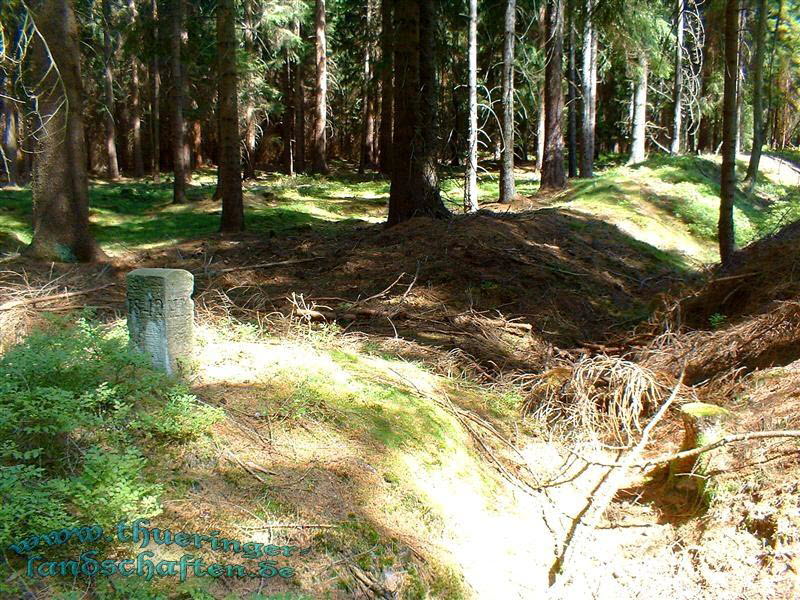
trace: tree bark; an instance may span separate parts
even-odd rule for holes
[[[243,143],[244,159],[244,179],[254,179],[256,175],[258,116],[252,95],[247,93],[242,112],[244,121]],[[243,0],[244,18],[244,28],[243,35],[245,52],[251,56],[256,55],[255,35],[254,31],[256,26],[252,0]]]
[[[537,118],[537,149],[536,168],[541,173],[543,165],[545,142],[545,111],[544,90],[542,86],[539,96],[539,108]]]
[[[582,148],[580,171],[581,177],[592,177],[595,147],[596,98],[597,92],[597,36],[593,21],[593,12],[596,0],[586,0],[585,5],[583,36],[582,75],[583,89]]]
[[[743,129],[743,122],[744,94],[739,93],[738,90],[743,89],[745,78],[745,73],[743,55],[743,51],[745,44],[745,39],[744,35],[746,24],[746,10],[740,10],[739,17],[739,24],[738,28],[739,40],[738,44],[739,52],[737,66],[738,82],[737,80],[737,96],[736,100],[737,124],[735,144],[735,154],[738,156],[742,151]]]
[[[288,50],[288,48],[285,52],[282,77],[283,81],[284,95],[284,112],[282,126],[283,146],[282,159],[284,172],[293,178],[295,174],[294,158],[295,132],[295,123],[294,92],[292,84],[292,66]]]
[[[118,180],[120,175],[117,155],[116,142],[115,109],[112,64],[113,53],[111,37],[111,13],[110,0],[102,0],[103,19],[104,81],[105,105],[106,143],[107,157],[107,176],[113,180]]]
[[[564,169],[563,138],[561,123],[564,103],[562,84],[563,76],[563,47],[564,11],[563,0],[548,0],[546,8],[546,39],[545,43],[547,63],[545,73],[545,143],[540,188],[544,190],[556,190],[566,187],[566,178]]]
[[[673,89],[673,132],[670,149],[671,155],[677,155],[681,153],[682,115],[683,73],[684,29],[684,18],[685,0],[677,0],[676,35],[675,71]]]
[[[141,105],[139,75],[140,62],[136,56],[133,56],[131,63],[131,98],[130,107],[131,111],[130,118],[131,137],[133,153],[133,177],[140,178],[144,176],[144,165],[142,148],[141,125]],[[131,18],[130,25],[135,26],[138,19],[138,11],[135,0],[128,0],[128,6]]]
[[[303,84],[304,78],[304,68],[303,59],[299,58],[295,64],[294,75],[295,83],[294,83],[295,133],[295,170],[298,172],[304,172],[306,168],[305,159],[305,97]],[[302,35],[300,20],[295,20],[294,26],[295,34],[299,39]]]
[[[503,71],[502,80],[502,126],[503,148],[500,173],[500,195],[499,202],[504,203],[511,203],[516,194],[514,175],[514,60],[516,9],[516,0],[507,0],[504,23]]]
[[[395,225],[416,216],[443,217],[449,215],[442,203],[439,193],[435,159],[435,127],[436,95],[433,37],[433,8],[431,0],[398,0],[394,3],[395,19],[394,136],[388,226]]]
[[[394,62],[392,4],[391,0],[381,0],[381,110],[379,144],[379,163],[380,171],[385,174],[391,174],[392,141],[393,137],[393,114],[394,110],[393,89],[393,66]]]
[[[720,257],[723,265],[730,264],[735,248],[733,210],[736,185],[735,170],[735,150],[737,127],[737,95],[739,40],[739,0],[727,0],[725,10],[725,58],[723,108],[723,132],[720,207],[718,234]]]
[[[477,170],[478,160],[478,114],[477,91],[477,0],[469,0],[468,51],[468,142],[468,152],[466,169],[464,206],[467,212],[473,212],[478,210]]]
[[[2,157],[3,167],[9,184],[15,185],[19,182],[17,165],[18,143],[18,115],[13,102],[0,100],[0,105],[2,105],[3,130],[2,141]]]
[[[219,148],[218,171],[218,185],[222,199],[222,210],[220,231],[232,233],[242,231],[244,227],[239,124],[238,93],[238,79],[236,55],[235,8],[234,0],[218,0],[217,13],[217,36],[219,77],[218,86],[218,121],[219,127],[218,138]]]
[[[18,80],[18,75],[0,70],[0,94],[5,94],[6,98],[0,97],[0,117],[2,117],[2,155],[3,169],[6,174],[8,184],[17,185],[21,180],[18,161],[20,128],[20,116],[19,111],[13,100],[15,84]],[[23,26],[18,19],[10,43],[10,48],[18,48]],[[19,54],[23,50],[19,49],[14,53],[13,60],[19,60]]]
[[[753,141],[747,173],[745,181],[749,182],[749,189],[751,193],[756,182],[764,139],[763,83],[763,74],[765,51],[767,16],[766,0],[757,0],[756,13],[755,53],[753,61]]]
[[[774,64],[777,46],[780,36],[780,30],[783,10],[784,0],[779,0],[777,15],[773,33],[772,46],[770,54],[769,67],[769,81],[767,87],[767,123],[771,129],[769,138],[765,135],[767,139],[771,138],[774,146],[775,133],[775,129],[772,125],[773,103],[774,94],[773,91],[777,84],[773,79],[774,71]]]
[[[443,205],[440,194],[438,172],[438,117],[439,95],[437,76],[437,61],[435,37],[436,25],[436,13],[440,0],[419,0],[419,87],[421,134],[421,146],[416,155],[416,163],[421,183],[421,192],[426,210],[438,216],[445,216],[449,214]]]
[[[160,88],[161,84],[160,67],[160,61],[158,52],[159,26],[158,0],[151,0],[151,15],[154,27],[152,41],[154,51],[151,66],[151,71],[150,75],[151,81],[151,136],[152,158],[151,170],[154,183],[159,183],[160,179],[160,162],[161,158],[160,131]]]
[[[315,113],[312,164],[312,170],[316,173],[328,173],[326,128],[327,116],[327,58],[326,35],[326,13],[325,0],[316,0],[315,15],[315,33],[316,69],[315,96]]]
[[[173,182],[173,203],[177,204],[186,203],[186,190],[188,170],[188,163],[186,151],[186,137],[184,117],[183,112],[184,96],[183,68],[181,55],[183,41],[186,34],[184,24],[184,0],[170,0],[171,10],[171,72],[172,94],[172,140],[174,181]]]
[[[631,152],[628,163],[632,165],[643,162],[646,157],[645,147],[646,141],[647,107],[648,77],[649,64],[647,54],[642,50],[639,57],[637,74],[632,99],[632,131]]]
[[[34,37],[29,50],[38,85],[36,90],[41,125],[38,132],[34,173],[32,185],[34,234],[32,243],[25,250],[26,254],[45,261],[96,261],[106,257],[94,240],[89,228],[87,163],[83,121],[83,92],[80,68],[80,56],[78,30],[70,0],[29,0],[28,6],[41,37]],[[51,69],[54,62],[57,69]]]
[[[374,169],[373,153],[375,129],[375,118],[372,101],[373,97],[373,73],[374,75],[372,34],[373,24],[373,0],[366,0],[366,24],[364,56],[362,99],[362,129],[359,168],[359,173],[364,173],[366,169]]]
[[[574,0],[569,0],[569,12],[568,27],[569,31],[568,40],[569,45],[568,56],[568,161],[568,174],[570,178],[574,178],[578,176],[577,151],[577,99],[576,95],[577,79],[575,53]]]

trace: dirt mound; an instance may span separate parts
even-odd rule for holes
[[[221,239],[180,246],[184,268],[212,273],[210,278],[200,278],[201,288],[223,290],[233,305],[263,312],[274,310],[333,320],[352,329],[401,336],[429,345],[461,349],[479,358],[482,364],[500,368],[535,368],[553,352],[551,345],[566,348],[598,340],[647,316],[654,294],[681,273],[666,265],[657,251],[630,238],[613,226],[586,216],[552,209],[542,209],[525,213],[503,214],[483,212],[446,221],[418,218],[388,230],[379,225],[358,227],[332,236],[309,231],[283,239]],[[144,256],[142,264],[164,266],[174,262],[175,250]],[[289,257],[307,261],[250,270],[245,265]],[[237,270],[223,272],[228,264]],[[299,303],[286,300],[294,294]]]
[[[787,226],[772,236],[749,245],[736,253],[731,264],[725,268],[719,267],[709,282],[680,303],[681,321],[692,328],[706,329],[722,320],[729,321],[772,310],[774,303],[797,299],[800,295],[800,221]]]
[[[616,227],[584,215],[546,208],[520,213],[499,214],[486,211],[445,221],[417,218],[388,230],[381,225],[357,225],[323,232],[300,227],[285,236],[265,238],[249,234],[190,241],[171,248],[143,252],[108,268],[38,265],[17,258],[8,268],[25,268],[30,286],[41,285],[60,276],[58,290],[71,290],[70,278],[83,287],[113,283],[115,289],[73,300],[123,311],[124,271],[143,266],[185,268],[196,274],[196,298],[201,305],[260,318],[271,312],[337,322],[348,330],[399,336],[427,346],[459,350],[477,358],[481,367],[493,370],[538,370],[558,349],[600,342],[648,316],[655,294],[686,274],[673,269],[658,251],[627,236]],[[96,271],[89,279],[87,269]]]

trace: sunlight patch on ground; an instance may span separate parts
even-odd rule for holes
[[[662,210],[655,207],[644,199],[647,195],[642,190],[627,190],[627,176],[613,179],[611,183],[605,178],[587,186],[559,205],[565,208],[569,208],[615,225],[626,234],[640,241],[667,252],[675,252],[685,257],[691,262],[709,263],[715,261],[717,257],[715,245],[710,241],[700,239],[692,234],[686,224]]]
[[[313,347],[307,343],[272,339],[253,341],[224,339],[237,336],[202,326],[198,332],[201,349],[198,355],[202,384],[225,383],[238,387],[254,385],[251,410],[261,410],[261,397],[283,389],[287,406],[305,394],[307,400],[318,404],[315,414],[326,431],[358,449],[359,458],[384,473],[386,490],[374,490],[367,499],[360,499],[357,485],[347,491],[354,497],[340,499],[345,503],[369,502],[367,513],[400,539],[424,539],[441,564],[455,566],[477,598],[499,597],[512,598],[534,597],[544,591],[546,568],[553,558],[552,543],[533,499],[512,489],[472,450],[467,432],[433,398],[442,394],[442,379],[412,363],[369,356],[345,349]],[[313,451],[317,461],[323,461],[327,451],[321,447]],[[310,440],[297,437],[297,443],[307,447]],[[268,410],[281,413],[281,408],[272,403]]]

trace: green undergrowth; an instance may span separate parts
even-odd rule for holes
[[[147,180],[125,180],[118,182],[93,181],[90,190],[90,213],[93,232],[102,247],[113,254],[168,245],[188,239],[207,237],[218,232],[221,212],[221,203],[211,201],[216,185],[212,171],[203,170],[195,174],[187,194],[188,202],[182,205],[172,205],[172,183],[167,179],[157,184]],[[260,175],[257,180],[245,182],[246,226],[249,231],[267,236],[287,235],[310,228],[332,235],[355,222],[383,220],[388,197],[388,181],[375,174],[357,175],[341,170],[326,176],[301,175],[293,177],[277,174]],[[31,241],[31,192],[29,188],[0,188],[0,252],[11,252]]]
[[[765,150],[766,153],[770,155],[774,155],[794,163],[800,168],[800,148],[785,148],[780,150],[775,149]]]
[[[464,185],[465,181],[463,169],[451,168],[444,168],[441,174],[441,188],[443,200],[450,210],[457,213],[463,210]],[[497,171],[488,171],[482,170],[477,176],[478,190],[478,204],[497,202],[499,198],[499,176]],[[539,176],[532,169],[524,171],[517,169],[515,175],[515,186],[517,194],[524,196],[534,196],[538,190],[539,184]]]
[[[570,193],[560,204],[592,214],[628,229],[631,235],[661,249],[676,251],[692,261],[709,262],[716,260],[716,235],[719,216],[719,163],[711,158],[700,156],[669,157],[658,155],[637,166],[613,166],[592,179],[576,180]],[[742,246],[771,233],[781,226],[800,218],[800,195],[795,187],[779,184],[763,173],[759,177],[753,194],[748,194],[741,184],[735,198],[734,220],[737,245]],[[741,182],[746,171],[746,162],[737,163],[737,179]]]
[[[182,444],[204,437],[211,426],[222,417],[220,410],[200,404],[182,383],[149,369],[142,356],[129,352],[124,328],[103,326],[86,317],[77,318],[51,317],[45,325],[0,357],[0,546],[7,550],[12,543],[65,528],[97,524],[107,531],[118,521],[153,516],[160,512],[163,488],[151,471],[152,456],[164,445]]]
[[[556,196],[554,202],[562,206],[586,212],[618,226],[637,239],[682,261],[707,263],[716,259],[716,235],[719,201],[719,165],[717,157],[656,155],[642,164],[631,167],[620,164],[619,157],[605,157],[599,160],[595,179],[575,179],[567,196]],[[357,174],[344,163],[335,163],[330,175],[299,175],[292,177],[276,173],[260,174],[256,180],[245,182],[246,224],[249,231],[267,236],[285,236],[310,228],[322,234],[338,235],[358,224],[385,221],[389,192],[389,180],[377,173]],[[92,227],[100,244],[113,254],[167,245],[188,239],[214,235],[218,230],[221,205],[211,200],[216,184],[214,171],[208,169],[195,172],[186,205],[172,205],[171,182],[167,179],[157,184],[149,180],[93,181],[90,191]],[[740,161],[736,168],[740,186],[736,196],[734,215],[737,244],[743,245],[771,233],[786,224],[800,219],[800,193],[796,186],[785,185],[762,172],[752,195],[741,185],[747,165]],[[31,241],[31,191],[26,188],[1,188],[0,199],[0,252],[11,252]],[[454,213],[463,210],[463,169],[448,167],[442,169],[441,183],[443,200]],[[478,177],[480,203],[497,201],[498,173],[484,170]],[[535,197],[538,190],[538,175],[531,169],[518,169],[516,180],[518,194]],[[786,150],[776,154],[793,161],[800,153]]]

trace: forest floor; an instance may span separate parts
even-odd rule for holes
[[[189,205],[171,206],[169,183],[94,181],[92,194],[94,233],[113,259],[108,266],[39,265],[10,254],[0,274],[0,353],[21,344],[45,311],[68,313],[91,305],[100,321],[119,328],[124,312],[124,275],[137,266],[186,268],[195,274],[199,340],[196,362],[187,374],[191,392],[203,403],[225,411],[208,436],[182,443],[142,445],[148,476],[164,485],[157,525],[183,531],[221,530],[227,537],[309,548],[292,580],[192,580],[183,586],[116,579],[90,590],[99,598],[149,598],[165,592],[203,597],[364,598],[539,598],[555,591],[565,598],[790,598],[800,594],[798,452],[791,440],[752,441],[719,451],[703,473],[703,491],[672,485],[661,468],[628,471],[610,487],[618,453],[598,443],[621,424],[599,411],[586,419],[570,409],[582,397],[608,408],[634,385],[647,416],[676,389],[679,403],[702,400],[731,410],[729,432],[798,428],[800,389],[800,287],[793,275],[800,262],[799,228],[785,225],[800,220],[800,173],[788,157],[767,157],[754,195],[737,194],[735,219],[741,251],[733,268],[724,272],[714,266],[719,164],[711,157],[656,158],[636,167],[610,165],[594,180],[576,180],[565,193],[542,197],[533,168],[518,169],[519,200],[509,207],[490,203],[497,184],[491,172],[481,178],[482,211],[445,222],[417,219],[385,231],[387,182],[378,176],[356,176],[343,164],[327,178],[267,175],[247,184],[247,234],[219,236],[219,204],[209,200],[215,183],[210,171],[195,178]],[[0,189],[0,244],[7,253],[29,240],[30,191]],[[645,457],[677,450],[681,443],[681,413],[672,409],[656,427]],[[25,584],[33,597],[54,597],[71,583],[39,579]],[[444,180],[444,195],[456,209],[460,179],[456,171]],[[604,492],[614,497],[593,527],[584,527],[582,517],[597,510]],[[87,294],[48,299],[66,289]]]

